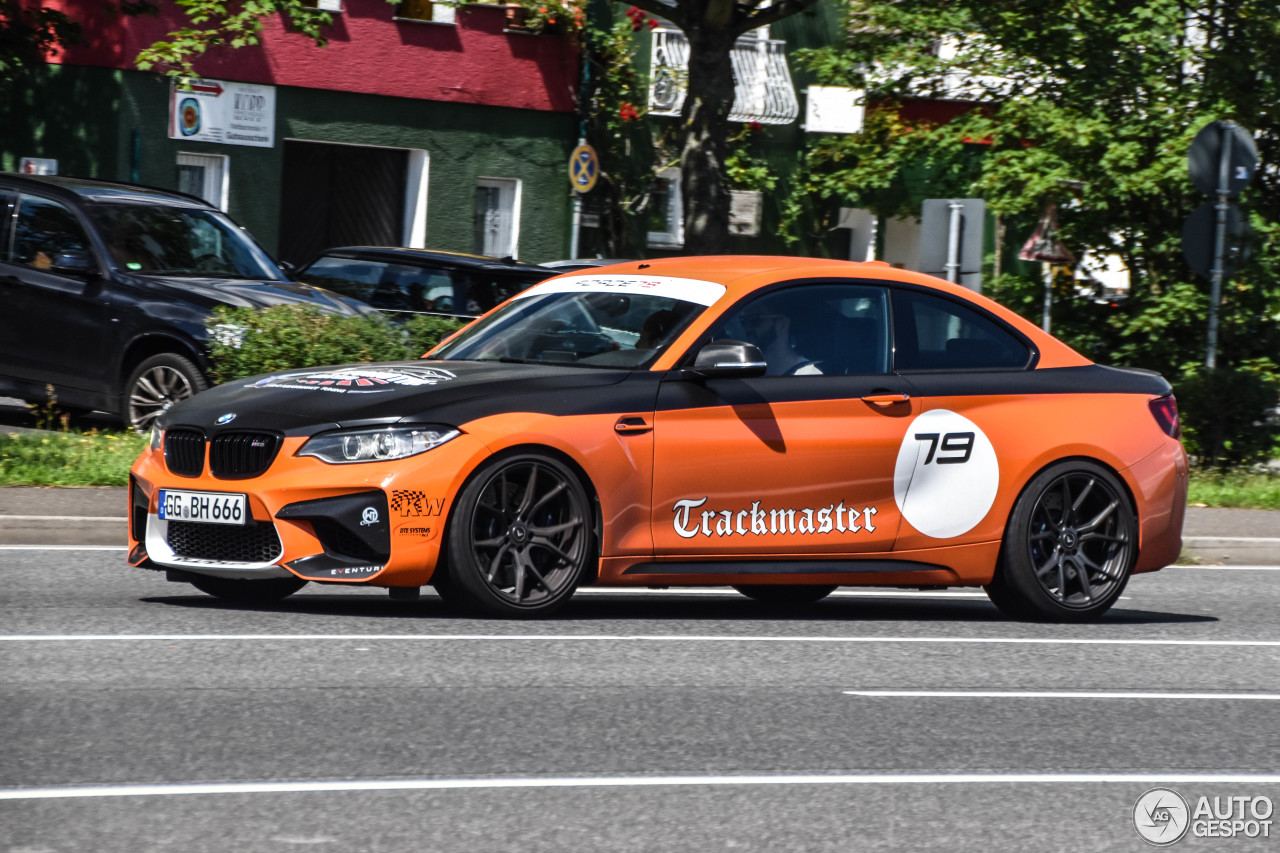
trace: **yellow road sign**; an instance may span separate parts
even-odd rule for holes
[[[574,149],[571,155],[569,165],[569,174],[572,187],[576,192],[586,193],[593,189],[597,181],[599,173],[598,155],[590,145],[583,144]]]

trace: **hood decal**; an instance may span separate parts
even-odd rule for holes
[[[415,387],[430,386],[456,379],[456,374],[440,368],[411,366],[395,367],[376,367],[355,366],[328,370],[295,372],[268,376],[244,387],[251,388],[268,388],[345,393],[376,393],[393,390],[397,387]]]

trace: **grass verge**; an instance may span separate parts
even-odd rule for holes
[[[127,486],[129,468],[147,444],[147,437],[128,432],[95,432],[85,433],[0,434],[0,486]],[[1189,504],[1214,507],[1280,509],[1280,474],[1252,471],[1234,471],[1223,473],[1193,470],[1189,498]]]
[[[10,434],[0,433],[0,486],[127,486],[129,468],[148,443],[148,437],[131,432],[115,432]]]

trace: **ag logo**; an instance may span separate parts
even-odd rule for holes
[[[1154,788],[1143,794],[1134,805],[1133,816],[1135,828],[1145,841],[1155,846],[1169,846],[1181,840],[1187,832],[1190,822],[1190,814],[1188,804],[1180,794],[1168,788]]]
[[[933,410],[922,414],[909,424],[898,454],[894,478],[895,500],[905,520],[924,535],[940,539],[956,537],[969,531],[985,517],[993,504],[999,486],[999,465],[991,442],[976,424],[959,414],[946,410]]]

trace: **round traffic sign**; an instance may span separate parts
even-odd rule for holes
[[[575,148],[571,155],[569,163],[569,174],[572,187],[576,192],[586,193],[593,189],[599,176],[599,168],[598,157],[591,145],[583,144]]]
[[[1216,212],[1214,203],[1206,202],[1190,214],[1184,224],[1182,232],[1183,254],[1189,265],[1195,272],[1208,279],[1212,274],[1216,225]],[[1230,277],[1249,259],[1249,241],[1252,231],[1248,218],[1236,205],[1229,205],[1227,213],[1222,265],[1224,277]]]
[[[1230,197],[1239,194],[1248,184],[1252,178],[1257,165],[1257,150],[1251,133],[1239,125],[1229,121],[1215,121],[1204,127],[1193,140],[1188,153],[1188,165],[1191,178],[1196,188],[1207,195],[1215,195],[1221,189],[1225,189]],[[1226,187],[1220,186],[1220,169],[1225,145],[1229,157]]]

